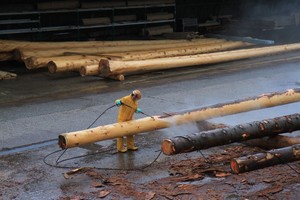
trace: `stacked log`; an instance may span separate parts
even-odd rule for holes
[[[224,52],[220,52],[205,54],[200,54],[187,56],[169,57],[162,58],[158,59],[153,59],[134,61],[123,61],[105,60],[101,60],[99,66],[100,73],[104,76],[108,76],[120,74],[137,73],[158,70],[176,68],[188,66],[197,66],[206,64],[210,64],[224,62],[249,58],[265,56],[275,54],[292,51],[300,50],[300,43],[296,43],[294,44],[284,45],[280,45],[268,47],[255,48],[236,50],[228,51]]]

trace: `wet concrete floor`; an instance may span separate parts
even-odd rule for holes
[[[154,115],[216,104],[272,92],[300,87],[300,73],[298,53],[291,54],[215,65],[163,71],[129,76],[122,82],[103,79],[99,77],[80,77],[77,73],[51,74],[44,70],[30,72],[14,63],[6,63],[0,67],[20,73],[16,80],[1,82],[0,93],[0,131],[0,147],[2,155],[0,161],[0,198],[5,199],[96,199],[102,197],[108,199],[162,199],[287,199],[299,199],[300,180],[299,175],[288,166],[284,164],[238,175],[229,174],[228,163],[231,157],[258,151],[257,149],[235,144],[212,148],[201,151],[205,157],[221,161],[208,164],[200,153],[196,152],[171,156],[159,155],[161,142],[164,138],[191,133],[198,131],[196,124],[185,125],[137,135],[135,140],[140,150],[123,154],[116,153],[114,140],[104,141],[78,148],[68,149],[60,159],[59,168],[46,165],[43,160],[47,154],[60,150],[55,140],[60,133],[86,129],[106,108],[114,104],[114,100],[128,94],[134,89],[140,89],[144,95],[138,106],[147,114]],[[212,119],[209,121],[231,125],[296,113],[300,111],[300,102],[281,106]],[[93,126],[115,123],[117,116],[117,108],[111,108]],[[45,163],[54,165],[61,151],[46,157]],[[66,178],[63,174],[74,168],[89,167]],[[214,169],[229,175],[217,176],[211,173]],[[294,162],[289,165],[299,171],[300,163]],[[141,118],[146,116],[136,114],[134,118]],[[75,156],[83,156],[76,159],[67,159]],[[270,61],[276,61],[270,65]]]

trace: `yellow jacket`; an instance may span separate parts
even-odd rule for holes
[[[133,119],[133,116],[138,107],[138,100],[133,100],[131,96],[132,95],[128,95],[120,99],[123,104],[121,104],[119,111],[118,118],[118,122],[120,122],[129,121]],[[130,108],[131,106],[133,108]],[[125,103],[126,105],[124,105]],[[128,106],[126,106],[127,104]],[[128,107],[129,105],[130,107]]]

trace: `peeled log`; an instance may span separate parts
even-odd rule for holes
[[[105,76],[120,74],[137,73],[158,70],[176,68],[190,66],[196,66],[206,64],[210,64],[250,58],[263,56],[281,53],[291,51],[300,50],[300,43],[294,44],[273,46],[269,47],[253,48],[249,49],[235,50],[230,51],[196,55],[188,56],[183,56],[173,57],[154,59],[134,61],[127,61],[101,60],[100,65],[100,70],[102,75]]]
[[[157,58],[171,57],[178,56],[189,55],[205,53],[220,51],[239,48],[242,47],[247,47],[253,45],[253,44],[242,42],[236,41],[238,42],[233,42],[227,41],[229,42],[224,42],[209,44],[210,45],[205,44],[196,46],[186,47],[182,47],[166,49],[157,50],[153,51],[135,52],[121,53],[117,53],[106,55],[104,56],[107,57],[111,60],[120,60],[124,61],[135,60],[143,60]]]
[[[65,133],[59,135],[59,145],[62,149],[79,146],[99,141],[111,139],[123,136],[131,135],[165,128],[177,125],[180,125],[209,119],[248,111],[277,106],[300,101],[300,87],[295,89],[292,89],[282,92],[268,94],[236,101],[219,104],[213,106],[201,108],[175,113],[171,115],[156,116],[143,118],[126,122],[117,123],[93,128],[80,131]]]
[[[96,75],[100,74],[99,73],[98,64],[93,64],[95,65],[89,65],[80,67],[79,72],[81,76]]]
[[[47,64],[51,61],[58,62],[56,61],[63,62],[69,61],[71,60],[75,60],[88,59],[99,58],[99,56],[93,56],[77,55],[73,55],[71,56],[66,56],[48,57],[30,57],[26,59],[25,59],[24,63],[25,63],[27,69],[32,69],[44,67],[47,67]]]
[[[91,65],[98,64],[101,59],[101,57],[86,57],[88,58],[84,58],[76,60],[51,60],[47,65],[49,72],[52,73],[62,72],[69,71],[77,71],[83,66],[87,65]]]
[[[188,152],[204,149],[212,147],[217,146],[243,141],[255,138],[259,138],[267,136],[273,136],[282,133],[292,132],[300,129],[300,115],[298,114],[284,116],[272,119],[268,119],[260,121],[251,122],[251,123],[237,125],[232,127],[196,133],[184,136],[179,136],[169,139],[165,139],[162,143],[162,149],[163,153],[167,155],[171,155]]]
[[[258,169],[278,164],[283,163],[300,160],[300,144],[298,144],[293,146],[277,149],[271,150],[266,152],[242,157],[233,159],[230,164],[231,169],[233,173],[241,173]]]
[[[165,40],[134,40],[112,41],[76,41],[70,42],[38,42],[26,41],[8,40],[0,40],[0,52],[5,52],[10,53],[16,49],[25,49],[29,50],[29,49],[33,50],[36,49],[40,50],[59,49],[63,48],[67,49],[78,48],[89,48],[94,47],[92,48],[99,47],[117,46],[146,45],[158,44],[175,43],[183,43],[190,42],[185,39],[171,40],[173,39],[169,39]],[[199,39],[195,39],[192,41],[203,41],[207,40],[206,38],[203,38]],[[215,40],[220,40],[218,39],[212,39]],[[211,40],[211,38],[208,39]],[[46,57],[48,56],[43,56]]]

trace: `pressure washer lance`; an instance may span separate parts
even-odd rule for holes
[[[154,117],[145,113],[141,111],[140,113],[144,115],[152,118],[153,120],[154,118]],[[132,107],[122,102],[120,103],[134,110],[137,110]]]

